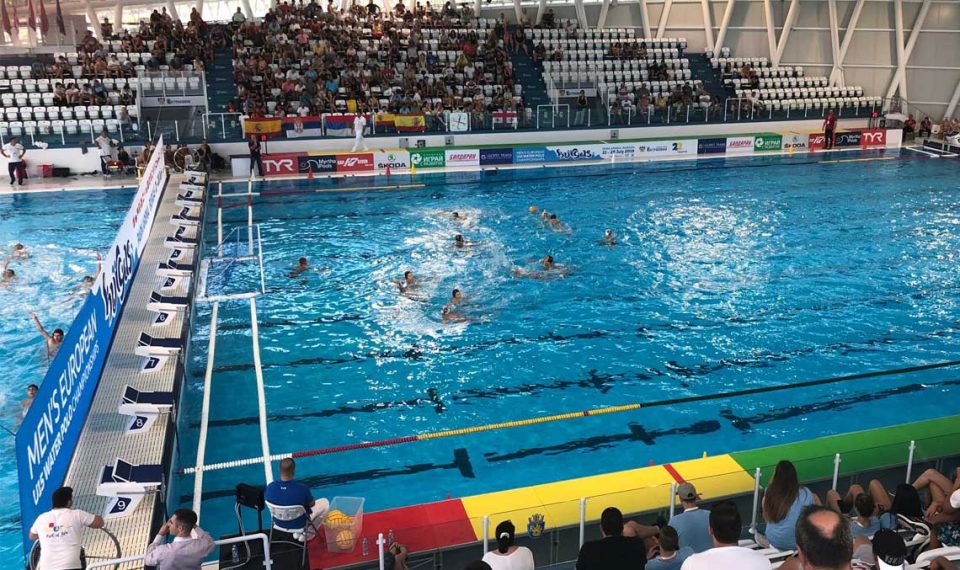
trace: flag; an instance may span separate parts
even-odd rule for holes
[[[279,135],[282,131],[282,121],[279,119],[245,119],[243,122],[243,129],[245,135],[253,134],[267,136]]]
[[[37,30],[36,21],[36,16],[33,3],[33,0],[28,0],[29,11],[28,18],[28,26],[35,31]]]
[[[323,124],[327,136],[344,137],[354,137],[353,122],[355,118],[355,114],[328,114],[323,116]],[[364,115],[367,122],[367,130],[371,125],[371,117],[368,113]],[[380,125],[380,119],[378,115],[376,124]]]
[[[8,34],[12,34],[12,29],[10,20],[7,9],[6,0],[0,0],[0,19],[2,19],[2,24],[3,30],[7,32]]]
[[[60,0],[56,0],[56,21],[59,32],[61,35],[65,35],[65,27],[62,13],[61,9]]]
[[[518,115],[516,112],[502,111],[492,112],[494,129],[499,125],[507,125],[511,127],[516,127]]]
[[[283,129],[286,138],[315,137],[319,137],[323,136],[322,121],[320,117],[314,116],[306,117],[288,117],[283,119]]]
[[[46,34],[49,28],[47,16],[43,2],[43,0],[39,0],[39,13],[40,31],[44,34]]]
[[[425,117],[423,114],[399,114],[394,116],[394,122],[395,128],[398,133],[405,132],[422,132],[426,130]]]

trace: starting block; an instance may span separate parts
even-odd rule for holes
[[[96,495],[109,498],[104,511],[104,519],[110,519],[123,518],[133,513],[147,492],[155,492],[163,485],[163,465],[136,465],[117,458],[113,465],[105,465],[102,470],[100,480],[96,490]]]
[[[132,417],[127,427],[127,434],[147,432],[161,413],[170,413],[174,404],[174,396],[172,392],[141,392],[127,385],[118,408],[119,414]]]

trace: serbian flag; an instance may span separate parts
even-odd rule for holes
[[[40,30],[43,34],[47,33],[49,28],[48,24],[48,20],[44,5],[43,0],[39,0],[39,18]]]
[[[2,24],[3,30],[7,32],[8,34],[12,34],[12,29],[10,20],[7,9],[6,0],[0,0],[0,19],[2,19]]]
[[[317,116],[298,117],[289,117],[283,119],[283,130],[286,138],[315,137],[319,137],[323,136],[323,124],[321,118]]]
[[[281,134],[282,130],[282,123],[281,119],[245,119],[243,122],[243,130],[245,135],[254,134],[264,136],[273,136]]]
[[[62,35],[65,35],[65,26],[61,9],[60,0],[56,0],[56,21],[59,33]]]
[[[36,32],[37,27],[36,22],[36,15],[34,9],[33,0],[28,0],[29,11],[28,20],[28,26]]]
[[[394,116],[394,125],[397,132],[424,132],[426,129],[425,116],[422,114],[399,114]]]
[[[327,136],[344,137],[354,137],[353,124],[356,115],[352,114],[328,114],[323,116],[323,125]],[[367,122],[367,129],[371,128],[371,118],[369,114],[364,115]],[[380,119],[378,115],[377,120],[379,126]]]
[[[501,125],[505,125],[511,127],[515,127],[517,124],[517,113],[515,112],[500,111],[500,112],[492,112],[493,123],[494,127]]]

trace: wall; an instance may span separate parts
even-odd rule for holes
[[[96,148],[88,148],[86,154],[79,148],[70,148],[42,149],[32,148],[25,144],[26,152],[24,157],[30,169],[33,170],[41,164],[51,164],[56,167],[68,167],[73,174],[100,171],[101,167],[99,153]]]

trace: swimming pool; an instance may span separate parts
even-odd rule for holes
[[[268,294],[257,300],[271,453],[315,449],[583,410],[953,360],[959,331],[960,278],[955,270],[960,234],[960,193],[956,162],[853,152],[824,162],[807,156],[473,173],[431,176],[259,182],[252,210],[262,229]],[[297,474],[321,496],[363,496],[369,511],[666,462],[945,415],[941,402],[960,393],[960,372],[949,368],[710,402],[704,402],[299,459]],[[261,454],[248,305],[234,301],[220,305],[206,464]],[[194,318],[185,397],[180,417],[181,467],[194,464],[210,318],[210,306],[199,305]],[[215,532],[233,531],[233,488],[240,482],[263,484],[261,464],[204,474],[202,521]],[[549,254],[571,271],[562,279],[518,278],[513,268],[536,269],[536,260]],[[439,316],[454,287],[466,297],[458,310],[470,323],[444,323]],[[558,214],[571,231],[554,232],[527,211],[532,204]],[[321,186],[404,186],[403,191],[312,192]],[[409,268],[422,281],[416,295],[401,295],[394,283]],[[174,502],[190,505],[194,476],[177,476]],[[224,209],[226,228],[245,223],[245,207]],[[291,280],[287,275],[302,255],[317,270]],[[606,227],[620,237],[614,248],[598,243]],[[464,251],[452,247],[457,232],[473,244]],[[206,248],[217,232],[207,217]],[[246,185],[224,185],[224,192],[246,192]],[[452,220],[453,210],[465,215],[465,223]]]
[[[96,268],[95,253],[105,251],[113,241],[119,224],[130,205],[134,189],[0,195],[0,249],[5,258],[17,242],[25,244],[32,254],[27,260],[14,260],[10,266],[17,274],[10,286],[0,287],[0,367],[5,372],[0,381],[0,411],[4,428],[15,431],[18,425],[26,386],[32,383],[40,384],[48,365],[43,340],[27,315],[33,310],[50,333],[57,327],[67,330],[82,302],[77,288],[85,275],[93,275]],[[17,485],[17,469],[13,436],[4,431],[0,439],[0,493],[6,499],[0,506],[0,556],[22,558],[22,553]]]

